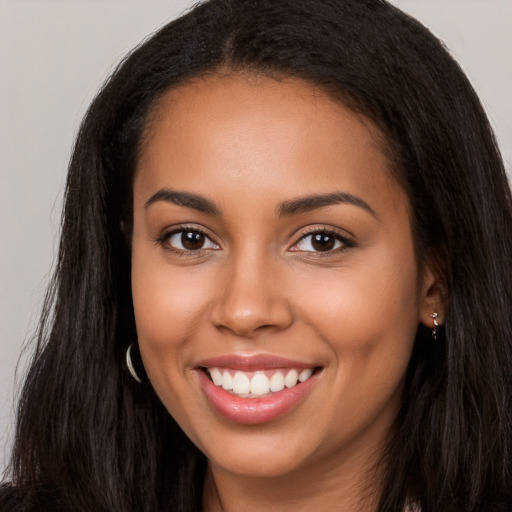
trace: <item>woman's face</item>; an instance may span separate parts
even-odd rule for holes
[[[166,408],[216,469],[247,476],[279,476],[302,470],[335,467],[368,458],[385,442],[401,401],[404,377],[419,321],[430,325],[432,275],[418,271],[411,234],[410,207],[406,194],[393,177],[377,131],[369,121],[302,81],[227,76],[198,80],[165,93],[153,118],[144,142],[134,186],[134,216],[132,285],[139,346],[148,377]]]

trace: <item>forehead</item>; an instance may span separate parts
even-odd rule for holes
[[[265,77],[231,75],[200,78],[166,92],[153,110],[143,141],[134,189],[152,189],[164,187],[189,189],[207,195],[217,191],[218,200],[246,191],[267,193],[267,199],[286,200],[286,196],[295,196],[307,193],[324,193],[336,188],[359,194],[381,195],[385,192],[403,192],[392,176],[392,167],[386,155],[383,135],[367,118],[354,112],[319,88],[298,79],[276,79]]]

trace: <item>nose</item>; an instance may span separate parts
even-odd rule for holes
[[[279,271],[273,263],[254,254],[245,257],[237,258],[229,267],[226,272],[218,300],[212,309],[211,320],[214,326],[221,330],[228,331],[240,337],[247,338],[253,338],[264,331],[283,330],[290,326],[293,320],[293,316],[289,302],[286,298],[286,291],[283,281],[279,277]]]

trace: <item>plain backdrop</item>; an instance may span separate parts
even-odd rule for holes
[[[28,343],[35,327],[58,242],[61,202],[68,158],[79,122],[99,86],[122,56],[143,38],[193,4],[190,0],[0,0],[0,385],[0,473],[5,466],[12,441],[15,396],[30,350],[30,344],[21,359],[17,380],[14,372],[23,347]],[[418,18],[443,40],[465,70],[481,98],[496,131],[509,174],[512,167],[512,30],[512,0],[392,0],[394,4]]]

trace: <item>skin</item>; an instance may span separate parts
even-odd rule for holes
[[[410,223],[410,204],[403,189],[394,178],[378,130],[365,118],[354,113],[317,88],[298,80],[231,75],[197,79],[164,94],[147,129],[134,184],[134,210],[132,287],[139,346],[148,377],[166,408],[196,445],[206,454],[209,463],[204,495],[204,508],[211,511],[364,510],[375,510],[381,475],[376,466],[402,398],[404,376],[419,322],[432,327],[431,312],[437,311],[441,322],[442,303],[435,276],[428,267],[419,269],[416,261]],[[209,403],[198,380],[197,363],[203,359],[225,355],[271,354],[322,367],[313,386],[297,406],[275,420],[257,425],[242,425],[222,417]],[[356,204],[340,203],[279,217],[278,212],[281,204],[311,194],[329,194],[335,192],[350,194],[365,202],[370,209]],[[146,204],[162,188],[202,195],[214,202],[220,214],[207,213],[162,199]],[[165,238],[167,233],[182,228],[202,230],[208,237],[203,248],[187,253],[179,252],[179,236]],[[328,229],[350,240],[326,251],[312,251],[310,232]]]

